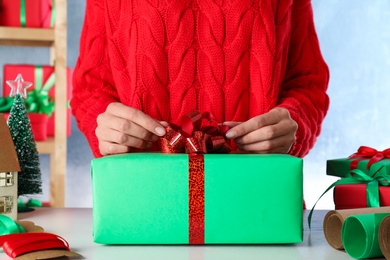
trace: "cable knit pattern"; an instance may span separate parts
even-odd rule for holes
[[[171,121],[175,120],[175,123],[179,123],[177,120],[177,116],[185,113],[190,109],[196,109],[197,105],[197,94],[194,86],[194,82],[196,70],[196,52],[194,44],[195,28],[195,17],[196,15],[192,8],[192,2],[189,0],[173,0],[168,3],[165,14],[167,34],[167,42],[166,52],[168,56],[168,69],[170,82],[167,86],[169,90],[169,110],[174,118],[171,119]]]
[[[223,87],[225,96],[225,104],[224,108],[225,112],[225,118],[234,121],[245,121],[249,118],[250,96],[250,73],[251,41],[255,16],[258,15],[258,1],[242,0],[244,1],[232,1],[230,6],[226,9],[226,40],[224,45],[226,74],[225,83]],[[242,104],[247,104],[247,106],[243,106]]]
[[[80,128],[89,141],[95,156],[100,156],[97,139],[95,135],[96,117],[105,110],[109,103],[118,101],[143,111],[156,119],[178,123],[180,116],[195,109],[212,112],[218,121],[244,121],[264,113],[277,106],[287,108],[298,125],[297,140],[290,153],[301,157],[307,154],[320,132],[322,121],[328,109],[329,101],[326,92],[329,76],[327,67],[322,57],[314,27],[311,0],[130,0],[87,0],[86,15],[80,45],[80,54],[74,76],[74,91],[71,106]]]

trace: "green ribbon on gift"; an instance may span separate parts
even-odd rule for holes
[[[29,91],[25,100],[27,112],[33,112],[37,113],[46,114],[50,116],[54,110],[54,102],[49,101],[49,97],[48,93],[55,83],[55,75],[53,72],[50,76],[47,81],[43,85],[43,70],[41,66],[35,66],[35,88]]]
[[[21,8],[20,17],[21,25],[22,27],[26,27],[26,4],[25,0],[21,0]]]
[[[26,0],[21,0],[21,6],[20,17],[21,27],[26,27]],[[56,16],[55,0],[52,0],[52,6],[51,17],[50,28],[54,28]]]
[[[378,171],[372,176],[370,176],[366,174],[362,171],[358,169],[355,169],[351,171],[353,173],[352,179],[356,180],[360,183],[367,183],[367,185],[366,192],[367,190],[366,196],[367,206],[370,207],[380,207],[379,194],[379,185],[385,186],[389,186],[390,179],[390,175],[381,175],[375,176],[378,172]]]
[[[56,9],[55,0],[52,0],[52,6],[51,19],[50,28],[54,28],[56,17]]]
[[[12,98],[8,96],[9,97],[4,97],[0,98],[0,112],[10,112],[11,108],[13,104],[14,98]]]
[[[320,199],[330,190],[334,187],[341,184],[358,184],[367,183],[366,191],[367,191],[366,195],[367,207],[380,207],[379,194],[379,185],[386,186],[390,186],[390,175],[378,175],[383,166],[373,174],[371,176],[359,169],[354,169],[349,172],[349,176],[336,181],[327,188],[319,198],[314,205],[309,214],[308,219],[308,224],[311,229],[311,220],[314,208]]]

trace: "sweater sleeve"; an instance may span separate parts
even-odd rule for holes
[[[71,102],[72,112],[76,119],[79,128],[87,138],[95,157],[102,157],[99,151],[98,140],[95,134],[97,116],[105,111],[108,104],[119,100],[117,92],[115,88],[109,63],[104,17],[104,0],[88,0],[87,2],[85,18],[80,41],[80,52],[77,63],[75,67],[73,79],[73,96]]]
[[[278,106],[288,109],[292,118],[298,123],[298,129],[296,135],[296,141],[290,151],[290,154],[300,157],[305,156],[313,146],[321,130],[321,125],[329,106],[329,98],[326,92],[328,86],[329,76],[329,70],[322,56],[314,26],[312,6],[310,0],[295,0],[292,11],[292,27],[289,51],[286,72],[282,85]]]

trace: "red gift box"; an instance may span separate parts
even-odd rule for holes
[[[7,88],[6,80],[11,80],[16,78],[18,74],[22,74],[25,81],[31,82],[35,85],[35,65],[5,65],[4,67],[3,96],[8,96],[11,90],[8,86]],[[72,87],[72,72],[70,68],[67,68],[67,100],[70,100],[71,96]],[[55,112],[48,118],[47,131],[47,136],[54,136],[54,128]],[[47,81],[51,74],[54,73],[54,66],[41,66],[43,71],[43,84]],[[66,123],[67,131],[67,136],[70,136],[71,132],[71,112],[69,107],[67,110],[67,125]],[[50,98],[55,102],[54,98],[55,92],[55,86],[53,86],[48,93]],[[34,86],[26,90],[28,91],[34,88]]]
[[[24,1],[18,0],[0,0],[0,26],[23,27],[50,28],[54,26],[53,22],[55,18],[51,16],[55,14],[54,9],[54,5],[52,0],[28,0]],[[25,3],[23,9],[23,2]]]
[[[334,197],[335,209],[338,210],[344,209],[363,208],[367,208],[367,184],[341,184],[334,187]],[[390,187],[383,186],[379,186],[379,200],[381,206],[390,206]]]

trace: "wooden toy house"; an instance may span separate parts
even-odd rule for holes
[[[17,219],[18,183],[18,173],[20,170],[20,168],[17,155],[11,135],[7,124],[3,114],[0,114],[0,214],[6,215],[15,220]]]

